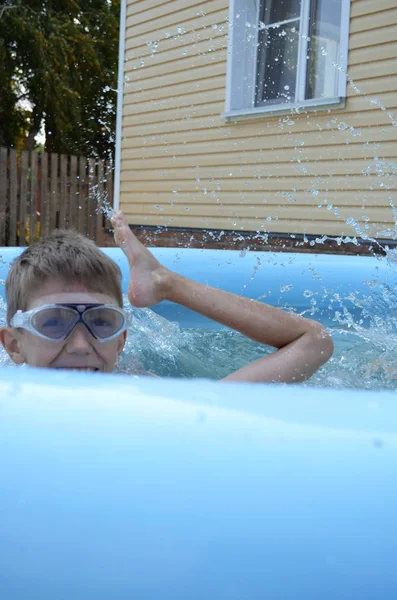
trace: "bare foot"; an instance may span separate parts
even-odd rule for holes
[[[167,277],[168,271],[157,260],[145,246],[135,236],[126,222],[123,213],[119,212],[112,217],[112,223],[114,227],[114,238],[116,243],[123,251],[128,259],[130,270],[130,277],[128,291],[128,297],[131,304],[137,307],[146,307],[156,304],[165,298],[165,294]]]

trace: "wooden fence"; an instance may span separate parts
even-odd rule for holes
[[[23,151],[18,154],[14,149],[0,148],[0,246],[24,246],[55,228],[67,228],[72,227],[94,240],[98,245],[102,245],[104,230],[108,223],[104,213],[104,208],[113,206],[113,166],[111,162],[91,158]]]

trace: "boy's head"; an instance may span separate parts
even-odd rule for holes
[[[12,327],[12,320],[18,310],[24,313],[42,306],[66,304],[73,305],[104,304],[122,308],[121,272],[118,266],[97,247],[94,243],[75,231],[57,230],[28,247],[11,265],[6,282],[7,318],[7,327],[0,328],[0,340],[13,361],[19,364],[26,363],[32,366],[59,368],[83,368],[111,372],[124,344],[126,335],[125,331],[107,341],[101,341],[95,337],[95,331],[84,325],[88,321],[83,314],[84,322],[79,322],[65,339],[55,341],[38,336],[33,330]],[[72,308],[56,317],[58,327],[60,319],[77,313],[78,319],[82,306],[77,309]],[[100,317],[103,329],[103,313],[93,312],[87,314],[96,328]],[[50,318],[54,319],[54,312]]]

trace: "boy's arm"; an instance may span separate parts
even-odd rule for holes
[[[261,382],[299,382],[311,376],[332,355],[333,343],[327,331],[317,322],[289,313],[277,308],[204,285],[183,277],[163,267],[147,249],[135,237],[126,223],[122,214],[118,212],[113,219],[116,243],[122,248],[128,259],[131,271],[129,286],[129,300],[134,306],[143,307],[153,305],[165,299],[180,304],[229,327],[258,342],[278,348],[276,352],[251,363],[228,376],[225,380]]]
[[[276,352],[253,362],[224,378],[226,380],[260,382],[298,382],[307,379],[324,363],[329,359],[333,351],[333,343],[326,329],[316,321],[304,318],[265,304],[245,298],[189,280],[175,273],[169,272],[164,281],[165,299],[187,307],[244,335],[255,341],[278,348]]]

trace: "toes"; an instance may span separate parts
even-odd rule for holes
[[[115,238],[119,239],[125,243],[126,239],[126,235],[129,229],[122,212],[117,212],[112,218],[112,223],[114,227]]]
[[[121,227],[126,226],[126,222],[123,213],[120,211],[119,211],[113,215],[112,219],[111,219],[113,224],[118,227]]]

